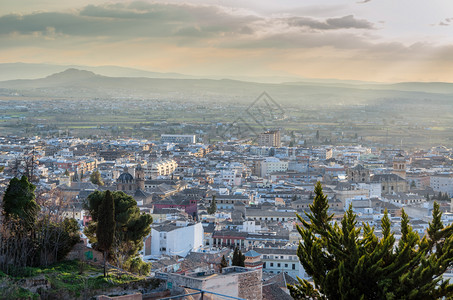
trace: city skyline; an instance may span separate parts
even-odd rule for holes
[[[0,1],[2,12],[0,16],[0,63],[24,62],[29,63],[75,64],[92,66],[113,65],[159,72],[174,72],[198,76],[278,76],[308,78],[334,78],[344,80],[362,80],[384,82],[415,81],[436,81],[453,82],[450,70],[453,64],[450,53],[453,49],[453,38],[450,33],[453,22],[453,3],[437,0],[428,3],[423,1],[338,1],[310,1],[301,4],[296,1],[282,1],[277,4],[271,1],[150,1],[79,1],[75,4],[69,1]]]

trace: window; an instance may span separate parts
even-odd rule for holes
[[[277,267],[281,267],[281,264],[279,263],[278,262]]]
[[[272,263],[270,263],[270,265],[272,268],[274,264]]]
[[[285,264],[285,268],[288,268],[288,264]]]
[[[266,268],[266,262],[263,263],[263,268]]]
[[[295,270],[295,264],[292,264],[292,269]]]

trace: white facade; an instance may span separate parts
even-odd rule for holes
[[[145,171],[145,178],[148,179],[155,179],[159,176],[168,176],[172,174],[176,169],[177,167],[177,163],[175,160],[171,159],[163,159],[165,160],[160,160],[151,162],[146,166]]]
[[[379,183],[357,183],[357,185],[360,189],[365,190],[369,190],[369,197],[372,198],[381,198],[382,194],[381,184]]]
[[[161,142],[164,143],[175,143],[192,144],[196,143],[196,135],[186,135],[166,134],[162,134],[161,137]]]
[[[436,192],[447,193],[451,198],[453,195],[453,175],[436,175],[430,177],[430,187]]]
[[[288,169],[288,165],[289,165],[288,161],[284,161],[277,158],[266,158],[265,160],[261,162],[261,176],[266,176],[270,174],[270,173],[279,172],[286,172]]]
[[[179,227],[175,225],[165,225],[154,228],[151,229],[151,256],[174,255],[185,257],[190,251],[198,249],[203,246],[204,231],[201,223],[197,223],[192,225],[184,226]]]
[[[305,272],[303,267],[300,262],[295,249],[293,252],[292,250],[290,255],[288,249],[275,249],[275,248],[270,251],[267,249],[263,249],[263,250],[255,248],[254,250],[261,254],[262,254],[263,272],[274,274],[285,272],[289,275],[294,278],[298,277],[301,278],[308,278],[308,276]]]
[[[243,222],[242,229],[239,231],[251,233],[255,233],[261,231],[261,226],[259,223],[258,226],[254,220],[248,220]]]
[[[221,177],[221,182],[231,186],[240,186],[242,183],[242,177],[240,172],[237,171],[239,170],[233,169],[231,170],[222,170],[221,172],[220,179]]]

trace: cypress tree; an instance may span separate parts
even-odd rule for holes
[[[104,277],[106,277],[106,259],[108,255],[110,249],[113,243],[115,232],[115,206],[113,197],[110,191],[107,190],[98,210],[98,222],[96,230],[97,244],[99,249],[103,251],[104,263]]]
[[[214,195],[213,194],[212,199],[210,205],[207,210],[207,213],[212,215],[213,213],[214,215],[217,210],[216,201],[216,196]]]
[[[220,265],[220,270],[223,270],[223,268],[228,267],[228,264],[224,255],[223,254],[222,259]]]
[[[303,226],[296,226],[302,238],[296,253],[307,274],[312,277],[314,284],[302,279],[298,278],[299,284],[288,285],[292,298],[298,299],[432,299],[453,297],[453,285],[442,279],[442,274],[453,265],[453,225],[445,227],[441,221],[441,214],[438,203],[434,203],[433,218],[429,225],[428,234],[421,239],[409,224],[409,218],[403,209],[401,220],[401,237],[397,245],[391,229],[391,222],[386,210],[380,224],[382,235],[381,239],[376,235],[375,228],[366,223],[358,227],[351,205],[344,215],[340,223],[332,222],[332,216],[327,213],[328,206],[327,197],[323,194],[321,185],[318,181],[315,188],[315,197],[310,209],[306,214],[308,221],[297,215]]]
[[[17,178],[12,178],[5,192],[3,199],[3,212],[5,217],[4,221],[7,221],[11,218],[17,218],[24,222],[24,225],[29,229],[33,226],[36,220],[40,207],[35,200],[35,196],[34,191],[36,187],[30,182],[26,176],[22,176],[20,180]]]
[[[241,251],[236,247],[233,253],[232,265],[235,266],[239,266],[244,267],[245,263],[245,255],[243,255]]]

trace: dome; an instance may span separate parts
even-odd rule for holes
[[[119,177],[118,176],[117,182],[124,183],[129,183],[134,181],[134,180],[133,176],[129,173],[127,172],[122,173]]]

